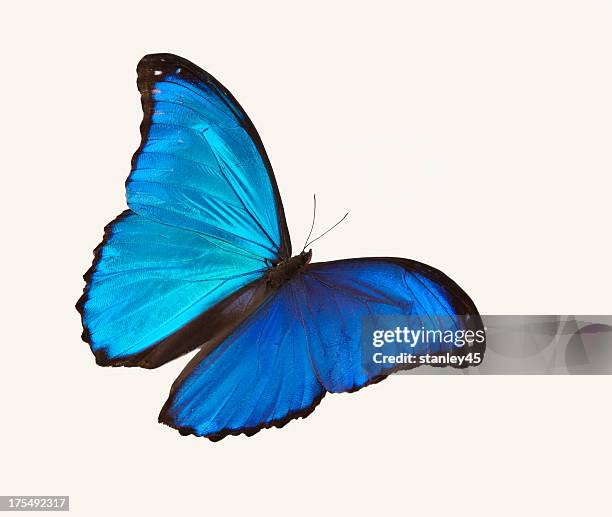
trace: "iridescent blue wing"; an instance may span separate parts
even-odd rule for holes
[[[212,351],[202,350],[191,361],[173,385],[170,396],[160,414],[159,421],[178,429],[183,434],[194,434],[216,440],[231,434],[253,434],[263,428],[283,425],[291,419],[306,416],[314,409],[325,393],[314,371],[306,336],[292,286],[286,284],[269,298],[220,345]]]
[[[197,323],[196,328],[204,326],[203,316],[208,310],[261,277],[264,264],[259,260],[246,254],[234,253],[196,232],[158,223],[128,210],[106,227],[104,240],[97,249],[94,265],[86,275],[87,285],[83,296],[78,304],[85,330],[84,337],[91,347],[100,365],[137,365],[150,367],[159,365],[158,361],[151,362],[151,348],[155,345],[169,351],[173,357],[187,352],[202,343],[196,335],[183,334],[183,342],[179,344],[172,337],[191,322]]]
[[[100,364],[155,367],[208,341],[217,341],[265,297],[265,283],[258,282],[269,264],[290,255],[291,247],[280,197],[269,161],[253,124],[231,94],[210,75],[184,59],[167,54],[145,56],[138,66],[138,86],[141,93],[144,117],[141,127],[142,142],[132,161],[132,171],[126,183],[128,210],[107,226],[103,242],[96,248],[94,264],[85,277],[87,284],[77,307],[81,313],[85,337]]]
[[[269,260],[291,256],[290,240],[280,196],[269,160],[257,131],[244,111],[229,91],[209,74],[185,59],[169,54],[157,54],[144,57],[138,65],[138,86],[142,96],[144,119],[141,126],[142,142],[132,161],[132,171],[126,183],[128,205],[136,212],[158,222],[191,230],[234,245]]]
[[[201,351],[178,378],[160,415],[160,421],[178,429],[183,433],[219,439],[229,434],[251,434],[262,428],[282,425],[293,418],[308,415],[316,406],[325,392],[353,391],[383,378],[401,366],[364,364],[364,351],[361,339],[363,319],[390,316],[406,316],[454,329],[468,328],[474,330],[482,328],[482,322],[472,301],[450,278],[433,268],[417,262],[401,259],[354,259],[309,265],[283,286],[248,318],[215,351]]]
[[[362,335],[362,331],[378,327],[389,330],[389,321],[396,317],[415,330],[422,328],[443,331],[482,331],[483,323],[473,302],[455,282],[437,269],[415,261],[393,258],[363,258],[328,262],[309,265],[293,282],[308,338],[310,352],[318,378],[328,392],[353,391],[383,378],[394,371],[413,367],[409,364],[375,363],[373,358],[372,335]],[[473,352],[484,353],[484,342],[460,349],[449,343],[434,342],[428,344],[422,343],[415,350],[402,343],[385,344],[385,356],[396,355],[402,352],[411,352],[415,354],[450,352],[457,355]]]

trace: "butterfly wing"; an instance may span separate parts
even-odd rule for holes
[[[247,115],[229,91],[209,74],[185,59],[169,54],[156,54],[144,57],[138,65],[138,87],[141,92],[144,118],[141,128],[142,142],[132,161],[132,171],[126,183],[128,205],[136,212],[153,220],[198,232],[270,260],[291,255],[291,246],[280,195],[270,163],[258,133]]]
[[[262,428],[282,425],[293,418],[309,415],[326,392],[353,391],[382,379],[398,367],[394,365],[369,365],[364,369],[361,336],[363,318],[393,315],[410,316],[426,323],[435,318],[437,327],[482,329],[482,322],[473,303],[460,287],[438,270],[417,262],[401,259],[354,259],[309,265],[270,297],[214,351],[202,350],[191,362],[174,384],[160,415],[160,421],[178,429],[183,433],[218,439],[229,434],[251,434]]]
[[[396,370],[410,368],[412,365],[373,362],[372,355],[371,335],[363,336],[361,332],[373,327],[388,329],[388,317],[400,317],[415,330],[422,328],[444,331],[482,331],[484,327],[475,305],[465,292],[450,278],[435,268],[412,260],[392,258],[362,258],[311,264],[293,283],[302,313],[312,358],[319,379],[328,392],[354,391],[366,385],[379,380]],[[459,355],[470,351],[484,353],[484,342],[460,349],[449,343],[439,343],[413,349],[414,354],[450,352]],[[385,344],[387,356],[408,351],[404,343]]]
[[[183,434],[194,434],[216,440],[228,435],[244,433],[250,435],[263,428],[283,425],[291,419],[309,415],[326,393],[316,376],[312,363],[307,341],[292,287],[286,284],[270,297],[222,343],[212,351],[202,350],[191,361],[173,385],[170,395],[160,414],[159,421],[178,429]]]
[[[291,247],[282,205],[272,170],[259,136],[247,115],[230,93],[210,75],[186,60],[169,54],[158,54],[144,57],[138,65],[138,86],[141,93],[144,117],[141,127],[142,141],[132,160],[132,171],[126,183],[128,210],[107,226],[103,240],[96,250],[94,264],[85,277],[87,284],[77,307],[81,313],[84,330],[83,337],[90,345],[100,364],[155,367],[210,340],[217,341],[257,306],[266,295],[266,285],[261,281],[265,268],[271,263],[291,254]]]

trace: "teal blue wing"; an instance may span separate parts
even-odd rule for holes
[[[138,86],[142,96],[144,119],[141,127],[142,143],[132,161],[132,171],[126,183],[128,205],[134,211],[157,222],[195,231],[270,260],[291,255],[290,241],[280,196],[268,157],[254,125],[229,91],[207,73],[188,61],[169,54],[157,54],[144,57],[138,65]]]
[[[268,158],[253,124],[233,96],[213,77],[186,60],[169,54],[158,54],[144,57],[138,65],[138,86],[141,93],[144,117],[141,127],[142,142],[132,161],[132,170],[126,184],[128,210],[107,226],[103,242],[96,248],[94,263],[85,277],[87,284],[77,307],[81,313],[85,339],[90,345],[100,364],[155,366],[202,344],[203,336],[208,339],[229,330],[228,303],[237,321],[242,312],[236,300],[249,305],[262,297],[261,280],[267,266],[291,255],[291,247],[280,196]],[[166,355],[157,352],[172,345],[175,349]],[[181,336],[180,346],[176,347],[177,335]],[[157,353],[156,361],[149,361]]]

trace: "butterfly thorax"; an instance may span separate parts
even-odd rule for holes
[[[278,288],[288,281],[311,260],[312,256],[312,250],[304,251],[297,255],[285,260],[282,260],[268,269],[266,278],[269,285],[274,288]]]

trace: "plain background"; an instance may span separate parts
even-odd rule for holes
[[[371,255],[410,257],[441,268],[469,292],[482,313],[611,313],[610,174],[612,163],[612,4],[605,0],[301,2],[23,2],[3,5],[2,38],[2,314],[0,494],[69,494],[75,515],[373,515],[605,514],[609,512],[610,416],[611,377],[502,377],[398,376],[356,394],[328,396],[312,416],[250,438],[233,437],[216,444],[186,437],[156,423],[157,414],[186,358],[155,371],[98,368],[80,336],[81,325],[74,307],[104,225],[125,208],[123,183],[139,140],[140,104],[135,84],[137,61],[148,52],[175,52],[209,70],[234,93],[256,124],[275,168],[295,246],[300,248],[310,223],[313,192],[319,199],[318,228],[323,229],[350,209],[349,220],[314,247],[314,260]]]

